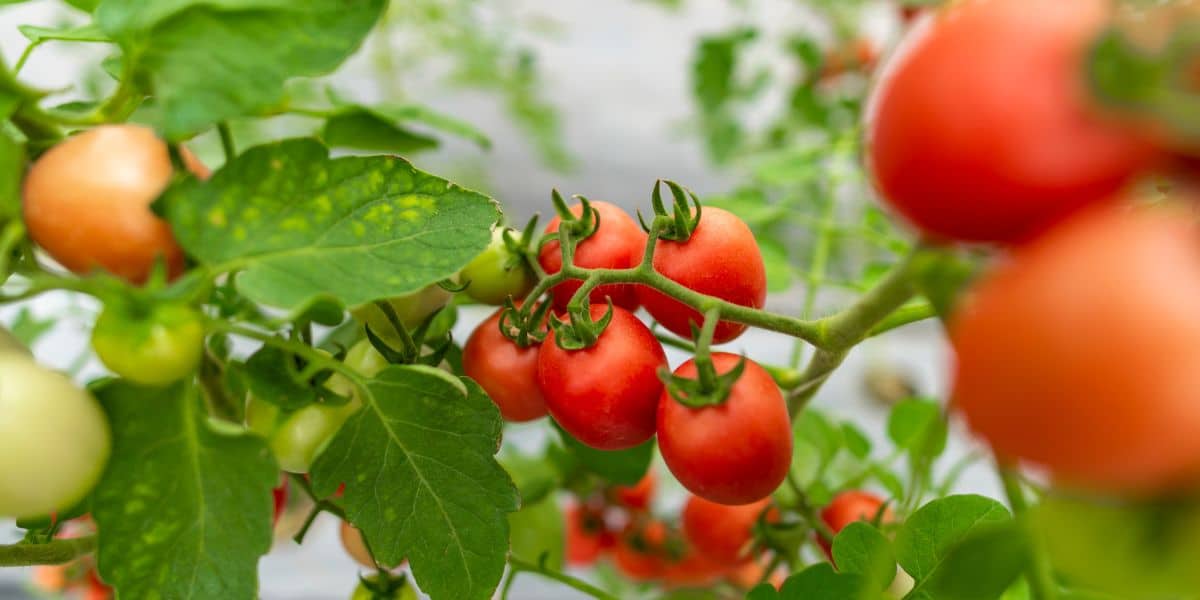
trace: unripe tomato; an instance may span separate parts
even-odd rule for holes
[[[652,468],[633,486],[613,486],[611,495],[617,504],[633,511],[643,511],[649,508],[653,499],[657,478]]]
[[[653,521],[645,524],[635,522],[630,524],[622,535],[613,552],[613,560],[619,571],[630,580],[639,582],[650,581],[660,578],[666,569],[666,551],[664,547],[666,539],[666,528],[661,522]]]
[[[348,555],[361,565],[370,569],[375,569],[376,565],[369,552],[361,532],[347,521],[342,521],[339,530],[339,536],[342,544]]]
[[[633,267],[640,264],[646,241],[646,235],[632,218],[620,208],[607,202],[591,202],[600,217],[600,225],[592,235],[577,244],[574,256],[574,265],[583,268],[608,268],[617,269]],[[609,297],[616,306],[635,311],[638,304],[634,286],[629,284],[612,284],[597,287],[589,296],[590,303],[603,304]],[[543,246],[539,254],[539,262],[547,274],[554,274],[562,269],[562,259],[559,241],[552,241]],[[553,287],[551,293],[555,308],[560,311],[565,310],[569,301],[582,283],[577,280],[569,280]],[[556,216],[548,225],[545,233],[557,232],[562,220]],[[578,217],[582,211],[582,205],[576,205],[570,209]]]
[[[464,373],[478,383],[488,394],[506,420],[517,422],[530,421],[544,416],[547,411],[544,397],[537,383],[537,364],[540,345],[533,345],[523,348],[504,336],[498,327],[503,308],[483,322],[474,330],[463,348],[462,361]]]
[[[42,155],[30,168],[23,187],[23,215],[31,238],[67,269],[82,275],[99,267],[136,284],[145,281],[156,261],[164,260],[169,275],[176,276],[184,270],[184,256],[167,223],[152,212],[150,206],[170,183],[172,167],[166,144],[148,127],[126,124],[100,126],[65,140]],[[186,151],[183,156],[189,170],[199,177],[206,178],[209,171]]]
[[[1106,0],[968,0],[954,4],[918,23],[884,70],[867,107],[868,162],[878,189],[888,204],[926,233],[957,240],[1010,242],[1022,240],[1080,207],[1105,199],[1156,156],[1151,146],[1122,125],[1106,120],[1090,102],[1084,76],[1084,60],[1092,41],[1110,20],[1112,3]]]
[[[756,502],[770,495],[784,479],[790,466],[792,454],[792,432],[786,402],[769,373],[756,363],[747,359],[743,373],[733,386],[725,402],[720,405],[692,408],[677,402],[664,390],[658,407],[657,424],[659,447],[667,466],[684,487],[695,494],[716,503],[734,505]],[[726,353],[712,353],[712,361],[718,375],[727,373],[737,365],[741,357]],[[675,375],[692,378],[698,376],[694,361],[689,360],[675,370]]]
[[[569,564],[582,567],[590,566],[603,554],[611,550],[617,541],[613,532],[609,531],[602,511],[589,507],[572,504],[567,507],[565,516],[566,546],[566,559]]]
[[[957,356],[952,402],[1000,457],[1029,461],[1047,468],[1059,481],[1105,491],[1150,494],[1200,481],[1200,405],[1195,397],[1200,384],[1200,261],[1196,254],[1200,235],[1193,215],[1186,210],[1105,208],[1079,214],[1013,254],[1012,258],[976,284],[951,323],[951,340]]]
[[[32,358],[32,353],[23,343],[6,328],[0,326],[0,355],[14,354],[28,358]]]
[[[364,583],[360,582],[350,600],[417,600],[417,596],[413,586],[406,583],[398,589],[390,592],[379,592],[373,591]],[[378,577],[371,577],[368,580],[377,585],[378,581]]]
[[[579,441],[597,449],[614,450],[633,447],[650,439],[655,434],[655,414],[659,395],[664,388],[656,372],[668,364],[661,344],[644,324],[628,311],[614,306],[612,319],[593,346],[580,350],[564,350],[555,343],[553,333],[543,342],[538,359],[538,383],[550,413],[558,424]],[[590,305],[592,320],[599,320],[609,308],[604,305]]]
[[[820,513],[820,518],[835,536],[844,528],[855,521],[870,521],[879,516],[884,523],[890,522],[895,518],[890,509],[885,509],[880,516],[880,508],[884,505],[884,500],[872,493],[858,490],[850,490],[837,494]],[[815,538],[828,557],[832,560],[832,544],[819,535]]]
[[[0,355],[0,516],[18,518],[42,516],[71,507],[85,496],[99,480],[109,455],[111,444],[109,427],[105,415],[93,397],[62,374],[43,368],[28,358],[17,354]]]
[[[700,553],[714,560],[729,565],[734,565],[750,560],[752,556],[749,551],[753,537],[753,529],[759,518],[769,509],[770,497],[749,504],[732,506],[714,503],[698,496],[690,496],[681,515],[684,534],[691,545]],[[772,509],[768,517],[777,521],[778,513]]]
[[[201,314],[189,305],[177,303],[156,304],[146,308],[132,308],[122,303],[111,303],[102,311],[96,322],[91,339],[94,350],[101,361],[116,374],[141,385],[154,386],[167,385],[192,374],[198,366],[204,351],[204,327]]]
[[[387,302],[395,312],[400,322],[409,330],[417,328],[434,313],[448,304],[453,294],[434,283],[417,292],[388,299]],[[384,311],[372,302],[351,308],[350,312],[352,317],[359,322],[370,327],[375,334],[394,347],[402,347],[402,340]]]
[[[479,302],[495,305],[501,304],[510,296],[516,300],[522,299],[532,289],[534,282],[532,274],[520,256],[509,250],[503,238],[504,228],[493,229],[492,240],[488,247],[461,270],[460,278],[468,284],[466,290],[467,295]],[[519,232],[513,232],[519,240]]]
[[[663,240],[658,242],[653,260],[654,270],[692,290],[744,306],[760,308],[765,304],[767,286],[764,263],[757,243],[749,227],[735,215],[720,208],[706,207],[701,214],[701,220],[687,241],[681,242]],[[700,312],[649,287],[639,286],[637,290],[639,300],[654,319],[671,332],[686,338],[692,338],[691,323],[699,327],[703,325],[703,316]],[[746,331],[747,325],[721,320],[716,327],[712,343],[729,342]]]

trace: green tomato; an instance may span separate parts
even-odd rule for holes
[[[136,383],[149,386],[160,386],[170,384],[194,372],[202,357],[205,331],[200,313],[186,304],[172,303],[154,305],[145,311],[134,310],[120,302],[105,307],[97,320],[92,335],[92,345],[101,361],[114,373]]]
[[[488,247],[471,261],[461,272],[461,279],[469,284],[465,291],[471,298],[483,303],[495,305],[502,304],[507,297],[511,296],[515,299],[521,299],[531,290],[534,284],[532,275],[519,256],[512,252],[506,245],[503,238],[503,228],[493,230],[492,240]]]
[[[410,330],[418,327],[435,312],[445,306],[453,295],[435,283],[415,293],[392,298],[387,301],[403,325]],[[402,346],[401,339],[385,313],[375,303],[371,302],[350,309],[352,317],[359,322],[370,327],[373,332],[394,347]]]
[[[44,368],[23,355],[8,353],[0,357],[0,517],[26,518],[40,516],[69,508],[81,500],[99,480],[110,452],[111,443],[109,427],[105,415],[94,398],[64,375]]]
[[[373,591],[367,584],[360,581],[350,600],[417,600],[416,592],[412,586],[406,583],[401,585],[398,589],[391,591]],[[374,576],[367,579],[372,582],[372,586],[377,587],[378,576]]]

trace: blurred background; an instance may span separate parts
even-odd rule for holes
[[[644,210],[656,178],[670,178],[693,189],[704,201],[732,209],[750,223],[762,241],[771,281],[771,307],[795,314],[823,315],[871,283],[882,265],[906,249],[909,237],[876,209],[858,164],[860,104],[872,73],[899,33],[903,17],[894,3],[851,0],[610,0],[604,3],[585,0],[414,0],[394,3],[385,23],[336,77],[296,84],[292,97],[318,105],[330,92],[365,105],[420,105],[457,119],[486,135],[491,144],[427,129],[425,122],[374,124],[387,134],[411,137],[410,159],[421,168],[492,195],[502,203],[511,222],[519,226],[535,212],[549,213],[551,188]],[[909,392],[940,399],[948,357],[937,323],[928,322],[908,327],[860,346],[819,395],[814,405],[837,419],[848,419],[883,445],[888,403]],[[356,583],[356,568],[337,540],[337,522],[324,514],[301,548],[283,534],[261,565],[263,599],[347,598]],[[46,294],[25,310],[0,309],[3,324],[33,331],[61,318],[34,346],[40,360],[86,379],[103,372],[88,352],[87,326],[95,307],[80,297]],[[61,90],[62,101],[92,97],[111,84],[99,66],[105,57],[85,45],[47,43],[30,55],[21,79],[44,89]],[[23,23],[50,27],[83,22],[84,16],[59,2],[39,1],[0,7],[0,53],[11,63],[29,44],[16,28]],[[729,346],[762,362],[785,365],[801,357],[789,339],[753,331]],[[285,116],[261,125],[233,122],[240,148],[261,139],[314,133],[321,122]],[[510,598],[571,598],[569,589],[523,574]],[[0,599],[34,597],[29,569],[0,570]],[[956,489],[995,494],[999,488],[985,460],[957,479]],[[505,440],[536,448],[545,439],[544,425],[509,427]],[[955,426],[941,472],[975,450]],[[222,162],[218,140],[205,135],[189,144],[211,166]],[[454,332],[461,341],[489,311],[465,306]],[[684,496],[663,469],[662,509],[673,509]],[[0,523],[0,544],[18,539],[12,523]],[[285,517],[281,530],[298,527],[303,509]]]

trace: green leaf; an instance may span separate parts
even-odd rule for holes
[[[827,463],[833,459],[843,445],[841,430],[836,426],[823,414],[818,411],[810,409],[802,412],[794,427],[794,435],[797,442],[802,441],[812,445],[818,452],[823,462]]]
[[[896,575],[896,563],[891,544],[877,528],[864,521],[856,521],[846,526],[834,539],[832,547],[833,558],[841,572],[861,575],[870,589],[881,590],[886,589]]]
[[[1010,519],[1010,513],[1004,506],[994,500],[978,495],[954,495],[932,501],[919,509],[908,518],[895,537],[894,546],[899,564],[919,582],[930,576],[945,558],[952,547],[965,538],[978,527]]]
[[[523,506],[519,511],[509,514],[508,518],[511,535],[511,556],[535,564],[539,564],[543,555],[547,558],[545,564],[549,569],[560,571],[563,566],[565,547],[564,518],[553,496],[546,496],[541,501]]]
[[[22,306],[17,314],[10,327],[10,331],[25,347],[31,347],[39,339],[55,327],[57,321],[53,318],[39,318],[35,316],[28,306]]]
[[[317,399],[317,393],[311,385],[296,379],[299,369],[294,363],[294,356],[269,344],[265,344],[241,364],[231,363],[231,371],[237,373],[242,385],[257,398],[275,405],[287,411],[299,409],[312,403]]]
[[[99,4],[99,0],[64,0],[67,4],[80,10],[89,13],[95,10],[96,6]]]
[[[633,485],[640,481],[650,467],[655,444],[653,439],[629,449],[612,451],[594,449],[578,441],[555,424],[564,445],[583,467],[612,483],[624,485]]]
[[[329,118],[322,129],[321,138],[331,147],[408,154],[438,147],[439,143],[437,139],[417,133],[391,123],[363,110],[347,110]]]
[[[112,41],[94,23],[80,26],[61,29],[48,28],[29,25],[18,26],[18,30],[30,41],[35,43],[47,40],[55,40],[89,42],[107,42]]]
[[[322,496],[332,495],[343,481],[346,485],[343,504],[348,518],[370,540],[377,559],[390,567],[408,559],[419,587],[436,599],[467,600],[489,598],[504,570],[509,543],[507,513],[517,510],[518,496],[512,482],[493,456],[499,447],[502,422],[497,408],[478,385],[467,379],[457,379],[441,370],[422,366],[388,366],[369,382],[363,409],[349,419],[314,464],[311,473],[316,492]]]
[[[510,476],[519,491],[523,506],[539,502],[553,492],[563,482],[563,475],[558,463],[552,459],[552,453],[548,452],[543,456],[530,456],[511,449],[500,456],[499,461]]]
[[[24,171],[26,158],[24,145],[13,139],[4,129],[0,127],[0,224],[6,223],[9,219],[18,218],[21,214],[21,201],[20,186]],[[0,119],[6,118],[0,115]]]
[[[757,31],[744,26],[722,34],[703,37],[700,41],[692,67],[693,95],[705,112],[715,111],[735,96],[737,89],[735,78],[739,52],[742,46],[756,38]]]
[[[394,104],[384,103],[369,105],[363,105],[347,100],[331,89],[328,95],[334,105],[348,112],[357,112],[364,113],[391,127],[400,128],[413,124],[420,124],[440,132],[451,134],[472,142],[481,148],[490,149],[491,141],[487,135],[470,123],[419,104]]]
[[[186,138],[217,122],[255,113],[278,104],[284,99],[284,84],[291,77],[324,75],[332,71],[357,49],[385,7],[387,0],[308,0],[302,3],[284,0],[171,0],[147,5],[143,0],[105,0],[95,14],[102,29],[120,43],[127,59],[133,56],[134,80],[146,83],[161,112],[157,126],[171,141]]]
[[[108,467],[93,497],[93,515],[101,532],[98,544],[98,569],[103,579],[118,589],[122,598],[195,598],[252,599],[257,597],[257,560],[271,548],[272,488],[278,484],[279,470],[261,439],[244,433],[231,434],[213,428],[195,388],[181,384],[165,388],[143,388],[115,379],[94,390],[108,414],[113,433],[113,450]]]
[[[851,454],[860,459],[864,459],[869,456],[871,449],[871,443],[869,438],[859,429],[850,422],[842,423],[841,428],[846,448]]]
[[[476,256],[490,241],[490,226],[500,218],[495,202],[487,197],[421,171],[399,157],[346,157],[330,160],[324,146],[312,139],[294,139],[252,148],[218,170],[208,182],[188,180],[166,192],[166,214],[185,250],[204,265],[240,268],[236,281],[239,292],[254,301],[299,313],[321,297],[335,298],[347,307],[414,292],[450,276]]]
[[[948,435],[948,431],[939,404],[929,399],[910,399],[898,403],[893,409],[889,418],[887,430],[889,437],[897,447],[908,451],[913,458],[919,461],[930,460],[937,457],[944,451]]]
[[[746,597],[746,600],[778,600],[780,597],[779,593],[770,583],[762,583],[753,588]]]
[[[931,599],[968,600],[997,600],[1018,579],[1026,567],[1028,558],[1028,543],[1023,531],[1014,521],[1008,520],[975,528],[969,535],[951,547],[935,568],[917,589]]]
[[[837,573],[829,563],[821,562],[793,575],[786,580],[780,591],[780,599],[785,600],[865,600],[872,599],[876,596],[866,579],[859,575],[848,573]]]
[[[758,238],[767,278],[768,291],[774,293],[786,291],[790,288],[793,282],[793,273],[792,262],[788,254],[786,246],[780,241],[767,237]]]

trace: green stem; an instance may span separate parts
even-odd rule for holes
[[[34,49],[43,43],[47,39],[39,39],[39,40],[29,43],[18,59],[13,68],[13,76],[16,76],[22,69]]]
[[[1030,593],[1032,600],[1055,600],[1058,595],[1058,588],[1053,575],[1053,570],[1040,538],[1036,533],[1027,531],[1027,537],[1030,547],[1030,559],[1027,568],[1027,579],[1030,586]],[[1014,466],[998,464],[997,469],[1006,497],[1016,516],[1020,517],[1028,512],[1029,506],[1019,474]]]
[[[617,597],[587,582],[572,576],[548,569],[543,566],[529,562],[510,556],[509,563],[513,570],[540,574],[545,577],[564,584],[580,592],[601,600],[619,600]]]
[[[218,133],[221,141],[226,163],[231,162],[236,156],[236,148],[231,130],[227,121],[220,121],[217,126]]]
[[[92,552],[96,546],[96,535],[66,539],[56,539],[43,544],[34,544],[22,543],[10,545],[0,545],[0,567],[14,567],[40,565],[51,565],[68,563],[84,555]]]

